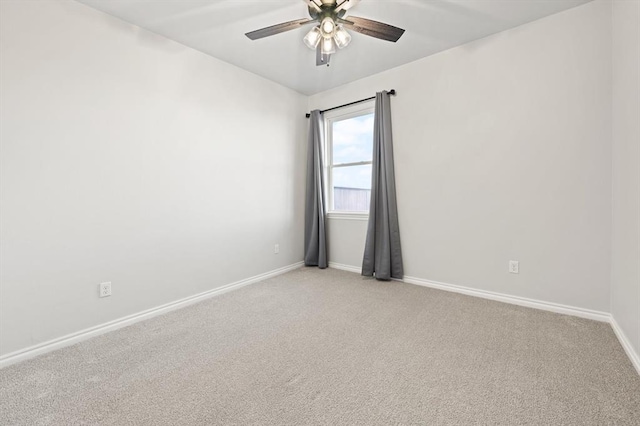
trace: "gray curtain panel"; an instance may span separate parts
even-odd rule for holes
[[[374,276],[380,280],[399,279],[403,278],[403,266],[397,208],[392,139],[390,100],[387,91],[376,93],[373,147],[372,172],[372,182],[369,219],[362,270],[362,276]]]
[[[306,194],[305,205],[305,254],[304,261],[306,266],[317,266],[322,269],[328,267],[325,228],[325,211],[322,148],[324,144],[324,120],[319,110],[313,110],[310,115],[310,123],[308,140]]]

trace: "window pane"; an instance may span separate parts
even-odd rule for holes
[[[353,166],[333,168],[333,202],[335,211],[348,211],[353,212],[358,211],[365,212],[369,210],[370,193],[371,183],[371,165],[365,165],[361,166]]]
[[[348,119],[334,122],[332,130],[333,144],[333,164],[340,164],[372,160],[373,140],[373,130],[374,114],[372,113]]]

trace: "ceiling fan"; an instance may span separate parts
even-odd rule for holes
[[[357,4],[361,0],[302,0],[308,7],[310,18],[304,18],[275,25],[246,33],[248,39],[255,40],[299,28],[306,25],[314,23],[318,24],[308,32],[303,41],[309,48],[316,51],[316,65],[329,65],[330,57],[336,50],[336,46],[341,49],[347,46],[351,40],[351,36],[345,28],[358,32],[365,35],[388,41],[395,42],[402,36],[405,30],[391,25],[368,19],[347,15],[348,10]]]

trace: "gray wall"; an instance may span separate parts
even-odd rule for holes
[[[310,108],[325,108],[367,97],[382,89],[396,89],[398,94],[392,101],[399,214],[406,275],[415,277],[606,312],[610,311],[611,212],[611,19],[609,3],[596,1],[311,97]],[[329,261],[359,267],[367,226],[356,220],[329,219]],[[520,275],[508,274],[508,260],[520,260]]]
[[[612,277],[612,314],[638,355],[640,352],[640,3],[636,1],[613,1],[613,182],[613,234]]]
[[[301,261],[306,121],[306,97],[286,88],[75,2],[44,1],[0,1],[2,179],[0,325],[0,354],[4,354]],[[112,281],[113,297],[98,299],[98,283]],[[274,255],[275,243],[280,244],[280,254]]]

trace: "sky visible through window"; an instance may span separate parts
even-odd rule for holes
[[[339,121],[333,123],[333,165],[373,160],[372,159],[373,141],[373,129],[374,113]],[[371,185],[371,165],[356,166],[337,168],[333,168],[333,186],[337,187],[370,189]]]

